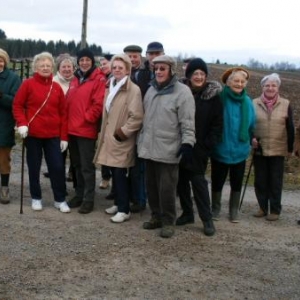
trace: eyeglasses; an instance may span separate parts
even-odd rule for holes
[[[165,67],[155,67],[154,69],[155,73],[157,71],[162,71],[162,72],[167,70],[167,68]]]
[[[118,69],[116,70],[123,70],[124,68],[125,67],[117,66],[113,66],[112,69],[114,70]]]

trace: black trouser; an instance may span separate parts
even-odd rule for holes
[[[199,216],[202,221],[209,221],[212,217],[210,206],[210,199],[207,181],[205,177],[205,172],[207,167],[208,159],[207,157],[203,157],[202,161],[198,163],[197,169],[200,171],[196,172],[192,171],[180,166],[179,167],[179,179],[177,189],[180,200],[180,202],[184,215],[193,215],[193,205],[191,196],[190,185],[191,181],[195,202],[198,210]]]
[[[101,175],[103,180],[105,180],[109,181],[111,179],[112,175],[111,167],[103,165],[101,167]]]
[[[246,159],[236,164],[227,164],[211,159],[211,178],[212,192],[222,192],[223,187],[229,171],[230,181],[231,192],[232,191],[237,192],[241,192],[244,175],[246,163]]]
[[[146,160],[146,186],[148,194],[148,200],[149,206],[152,212],[152,216],[155,218],[161,219],[164,225],[173,225],[176,217],[176,208],[175,204],[176,196],[176,188],[178,180],[178,164],[168,164],[154,161],[150,160]]]
[[[96,140],[87,138],[70,135],[69,138],[69,145],[70,149],[71,161],[76,171],[77,185],[75,189],[77,197],[84,198],[84,201],[89,201],[93,202],[95,195],[95,182],[96,180],[95,167],[93,163],[93,160],[95,152],[95,144]]]
[[[284,165],[284,156],[262,156],[254,155],[254,168],[255,180],[254,184],[255,188],[255,192],[260,208],[266,213],[268,213],[268,206],[270,201],[270,213],[280,214],[281,210],[281,200],[283,183]]]

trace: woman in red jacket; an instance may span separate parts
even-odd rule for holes
[[[68,145],[67,138],[67,125],[66,104],[64,94],[62,89],[58,83],[53,81],[53,74],[54,60],[51,54],[47,52],[42,52],[34,57],[33,62],[33,69],[34,73],[33,77],[28,79],[23,82],[15,97],[13,104],[13,113],[17,124],[18,132],[25,141],[27,152],[27,160],[29,176],[30,191],[32,199],[32,209],[36,211],[42,210],[42,195],[40,183],[40,172],[43,154],[44,154],[48,169],[55,201],[53,205],[62,212],[71,212],[65,200],[66,191],[65,176],[65,171],[61,152],[65,151]]]

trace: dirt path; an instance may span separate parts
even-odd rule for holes
[[[20,151],[16,148],[13,159],[13,174],[11,182],[12,203],[8,205],[0,205],[0,234],[1,238],[0,255],[0,299],[167,299],[300,299],[300,271],[299,267],[300,255],[300,226],[296,225],[296,221],[300,215],[300,191],[283,192],[283,212],[279,221],[271,223],[263,219],[257,219],[251,216],[257,207],[252,187],[247,190],[239,224],[231,224],[227,218],[229,189],[226,185],[224,193],[221,220],[215,223],[217,230],[216,236],[210,238],[203,235],[201,223],[198,218],[195,224],[178,228],[174,237],[168,240],[158,237],[158,231],[144,231],[141,223],[149,218],[150,214],[148,209],[142,214],[135,214],[130,221],[123,224],[114,224],[109,221],[109,216],[104,213],[104,209],[111,205],[111,201],[103,199],[106,193],[97,189],[97,198],[95,211],[88,215],[79,215],[75,209],[69,214],[63,214],[53,208],[52,196],[48,179],[43,179],[44,203],[45,209],[41,212],[33,212],[30,207],[30,199],[26,174],[24,214],[19,215],[20,179]],[[69,196],[73,195],[72,185],[68,183]]]

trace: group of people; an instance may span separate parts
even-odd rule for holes
[[[178,78],[176,61],[170,56],[165,55],[163,45],[158,42],[152,42],[147,46],[145,63],[142,58],[142,48],[137,45],[127,45],[122,54],[101,56],[99,68],[92,51],[86,48],[79,51],[76,62],[69,54],[61,54],[55,63],[53,56],[46,51],[35,56],[32,64],[33,76],[21,82],[18,76],[8,69],[9,55],[0,48],[0,142],[1,204],[9,203],[10,152],[14,144],[14,125],[25,142],[32,210],[38,211],[43,209],[40,173],[43,155],[46,161],[54,197],[54,207],[65,213],[78,206],[78,213],[88,214],[94,209],[96,178],[95,167],[101,168],[102,176],[100,188],[107,188],[111,178],[112,183],[110,196],[115,203],[104,211],[111,216],[111,222],[121,223],[130,219],[131,213],[145,210],[147,200],[151,211],[151,219],[143,224],[145,230],[160,229],[160,236],[167,238],[174,236],[175,227],[194,222],[193,198],[206,236],[213,236],[216,230],[214,224],[220,217],[223,187],[228,175],[230,184],[229,215],[230,222],[237,223],[243,179],[247,160],[252,150],[255,173],[255,193],[260,207],[254,216],[276,222],[281,212],[281,198],[285,156],[292,154],[294,145],[294,129],[292,108],[289,101],[279,95],[281,81],[279,75],[275,73],[265,76],[261,81],[262,94],[252,101],[247,93],[246,88],[250,75],[246,69],[239,67],[228,68],[221,77],[223,85],[216,81],[208,80],[208,66],[202,58],[191,58],[185,65],[183,78]],[[66,152],[69,148],[71,165],[74,169],[75,196],[66,202]],[[211,197],[205,175],[209,159],[211,163]],[[178,195],[183,213],[176,219],[176,199]],[[295,154],[299,153],[296,145]]]

